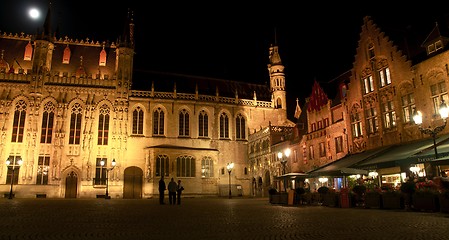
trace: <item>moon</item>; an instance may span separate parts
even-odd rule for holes
[[[34,19],[38,19],[40,15],[40,13],[38,9],[36,8],[31,8],[28,13],[31,18]]]

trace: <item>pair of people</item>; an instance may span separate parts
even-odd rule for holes
[[[178,183],[175,182],[173,177],[171,180],[168,185],[169,202],[171,206],[176,204],[176,202],[179,206],[181,202],[181,196],[182,192],[184,189],[181,183],[181,180],[178,180]],[[162,176],[159,182],[159,198],[160,204],[165,204],[164,201],[164,193],[166,189],[165,181],[164,180],[163,176]]]

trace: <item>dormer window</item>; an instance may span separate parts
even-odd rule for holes
[[[430,54],[435,52],[441,49],[443,49],[443,44],[441,40],[440,40],[436,42],[429,45],[428,44],[427,50],[428,54]]]
[[[71,51],[69,47],[70,46],[66,46],[66,48],[64,50],[62,63],[65,64],[69,64],[71,55]]]
[[[443,45],[441,40],[440,40],[436,42],[435,43],[435,47],[436,51],[437,51],[443,48]]]
[[[99,66],[106,66],[106,59],[107,55],[105,50],[104,47],[100,53],[99,62]]]
[[[33,51],[31,43],[32,42],[28,42],[28,43],[25,48],[24,59],[26,61],[31,61],[32,55],[32,51]]]

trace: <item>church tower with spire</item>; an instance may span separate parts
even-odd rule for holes
[[[270,80],[270,87],[272,94],[272,98],[273,106],[278,109],[282,109],[286,111],[287,109],[286,101],[285,80],[284,66],[282,63],[279,52],[278,46],[275,44],[270,46],[269,51],[269,61],[268,68]]]
[[[117,53],[116,57],[117,59],[116,64],[115,71],[117,75],[118,84],[117,89],[117,98],[127,98],[129,94],[129,90],[131,89],[132,75],[133,70],[134,48],[134,31],[133,12],[128,9],[127,23],[125,25],[123,34],[118,41],[117,48]]]

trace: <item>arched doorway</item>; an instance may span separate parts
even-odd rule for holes
[[[136,167],[129,167],[125,169],[124,174],[124,187],[123,198],[126,199],[138,199],[142,198],[142,190],[143,172],[140,168]]]
[[[77,196],[77,184],[78,180],[77,175],[74,171],[72,171],[68,174],[67,175],[65,181],[65,198],[76,198]]]

